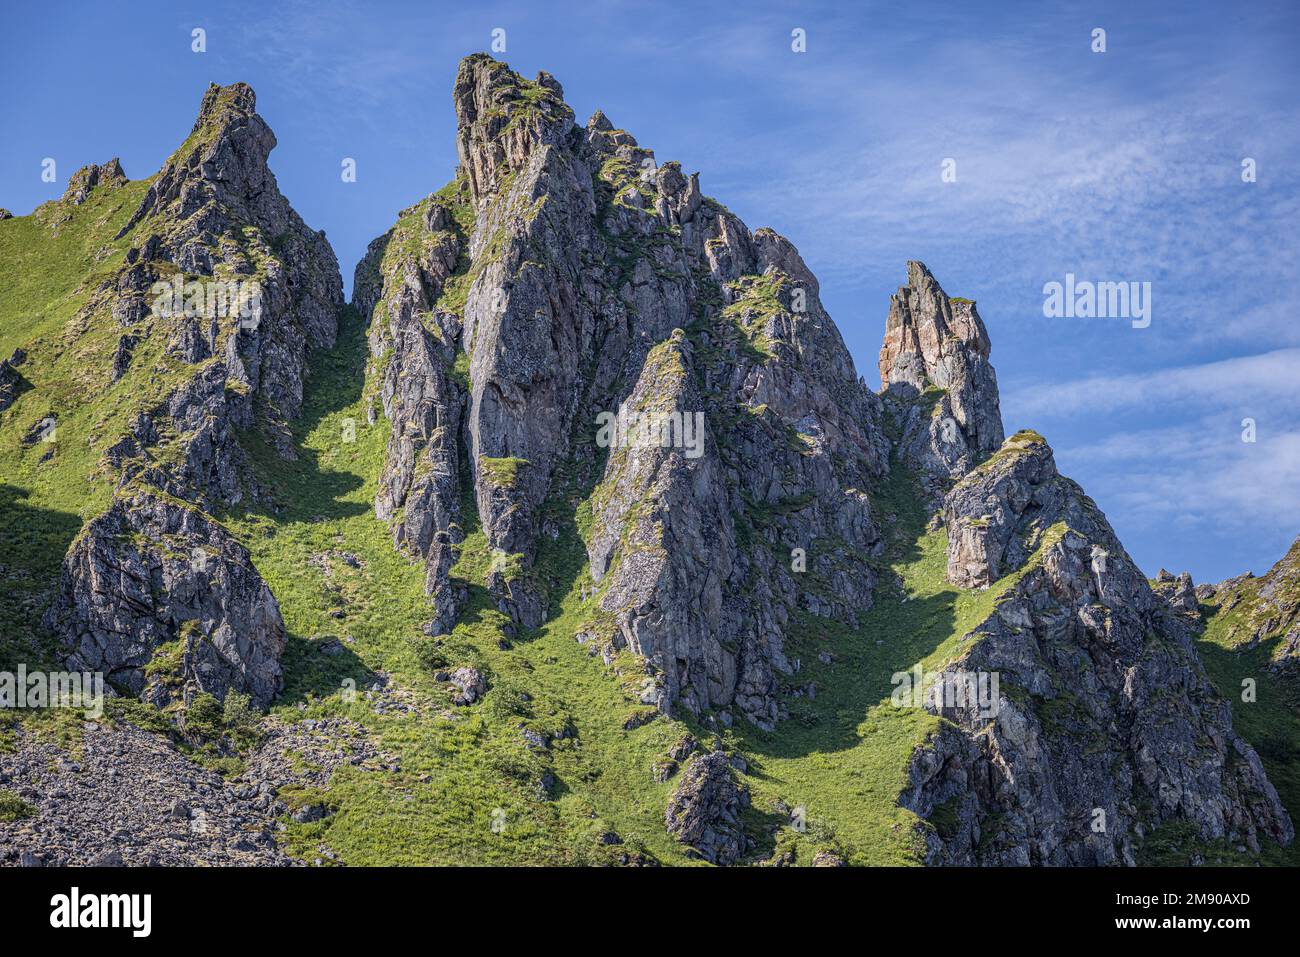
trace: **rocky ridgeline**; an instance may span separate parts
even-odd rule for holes
[[[208,88],[191,134],[152,180],[139,206],[116,238],[130,241],[122,266],[92,289],[71,328],[111,323],[120,330],[110,378],[168,383],[159,401],[138,408],[124,433],[105,441],[101,468],[117,478],[118,494],[108,511],[89,523],[67,553],[59,594],[45,621],[59,634],[69,667],[103,670],[119,692],[146,694],[145,668],[160,647],[178,643],[175,674],[148,683],[147,695],[157,703],[203,690],[223,699],[230,688],[247,693],[264,707],[282,687],[279,659],[286,640],[278,606],[242,548],[203,508],[234,504],[259,493],[236,435],[257,427],[284,456],[293,455],[287,425],[300,411],[308,352],[333,345],[342,297],[337,262],[324,236],[308,229],[280,193],[266,162],[276,139],[256,111],[254,93],[245,84]],[[69,214],[96,190],[121,189],[127,180],[116,160],[75,173],[59,206]],[[254,289],[248,301],[229,296],[224,311],[208,290],[219,282],[223,292]],[[160,303],[158,283],[171,284],[181,298]]]
[[[915,471],[935,525],[947,527],[947,579],[961,588],[983,589],[1009,580],[992,616],[967,635],[938,680],[953,688],[971,676],[998,674],[1001,692],[994,708],[958,696],[926,707],[951,721],[914,755],[902,803],[937,825],[926,831],[929,862],[950,864],[1133,864],[1139,842],[1165,821],[1189,821],[1204,840],[1228,840],[1257,849],[1262,835],[1286,843],[1293,838],[1292,826],[1254,751],[1232,729],[1230,707],[1212,688],[1195,650],[1196,604],[1189,577],[1153,591],[1091,498],[1057,471],[1051,450],[1039,434],[1026,430],[1004,439],[989,337],[972,301],[947,297],[923,264],[908,263],[908,284],[892,299],[880,361],[884,402],[899,427],[897,460]]]
[[[646,697],[664,709],[735,711],[768,729],[780,718],[780,677],[791,672],[782,641],[794,615],[805,612],[851,622],[871,605],[880,533],[865,492],[887,467],[879,399],[860,382],[837,330],[820,305],[816,281],[789,242],[768,229],[752,232],[672,163],[662,163],[600,112],[578,127],[555,79],[544,73],[530,82],[483,54],[463,61],[454,89],[461,166],[455,183],[404,213],[393,231],[376,241],[357,271],[355,304],[372,316],[373,383],[393,429],[375,511],[392,520],[397,543],[426,561],[440,628],[455,622],[457,597],[447,577],[465,527],[462,503],[472,497],[491,548],[503,557],[488,582],[503,609],[522,628],[539,625],[554,594],[537,562],[542,540],[559,535],[546,506],[572,506],[590,491],[592,518],[587,550],[596,604],[585,632],[610,649],[630,648],[649,662],[655,686]],[[622,410],[632,415],[704,419],[698,457],[682,443],[651,447],[597,446],[598,415]],[[791,552],[798,547],[832,586],[815,593],[797,587]]]
[[[308,229],[280,193],[266,162],[276,138],[255,111],[254,92],[245,84],[208,88],[192,133],[161,169],[121,234],[132,241],[123,270],[102,284],[86,308],[95,311],[110,303],[112,315],[123,326],[122,353],[129,356],[141,337],[164,338],[166,357],[183,365],[176,388],[163,405],[145,411],[158,435],[154,442],[133,434],[140,446],[114,464],[129,476],[141,471],[180,490],[181,497],[222,504],[237,504],[253,486],[234,432],[258,425],[286,457],[293,454],[286,424],[299,414],[308,351],[333,345],[342,298],[337,262],[325,236]],[[158,315],[154,283],[179,279],[183,283],[256,283],[258,308],[223,316]],[[162,465],[153,450],[164,441],[180,445]]]
[[[578,127],[553,76],[527,81],[485,55],[463,60],[455,86],[460,166],[456,181],[405,212],[357,268],[356,304],[371,317],[372,387],[393,427],[376,507],[402,548],[425,560],[440,630],[453,626],[461,600],[449,577],[467,521],[462,504],[473,498],[490,546],[502,557],[486,582],[518,626],[538,626],[552,598],[538,558],[559,502],[572,507],[588,494],[592,518],[583,535],[595,608],[580,637],[643,655],[653,682],[643,699],[665,710],[737,712],[763,729],[780,721],[785,638],[796,615],[809,613],[853,624],[872,602],[882,531],[866,494],[880,483],[891,457],[917,476],[935,525],[948,525],[950,582],[972,589],[1017,576],[993,617],[968,636],[950,670],[999,671],[1006,684],[998,720],[948,708],[949,726],[915,754],[906,805],[954,824],[926,830],[934,863],[1132,863],[1138,841],[1162,821],[1191,821],[1204,839],[1291,840],[1291,826],[1254,753],[1232,732],[1229,707],[1211,689],[1193,648],[1189,609],[1152,591],[1090,499],[1056,471],[1049,447],[1032,432],[1005,441],[989,336],[973,301],[948,297],[922,263],[908,263],[908,282],[891,301],[880,361],[882,396],[864,388],[796,250],[770,229],[752,232],[672,163],[662,163],[600,112]],[[725,787],[702,758],[681,781],[668,816],[670,829],[708,859],[727,863],[741,853],[711,795]],[[702,454],[672,445],[597,448],[597,415],[615,411],[666,416],[705,415]],[[802,545],[810,573],[797,578],[789,558]],[[1096,807],[1108,816],[1105,831],[1091,830]]]

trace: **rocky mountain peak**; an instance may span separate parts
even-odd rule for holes
[[[561,144],[570,138],[575,116],[563,99],[563,88],[549,73],[541,72],[534,81],[529,81],[486,54],[475,54],[461,60],[453,90],[453,98],[457,119],[457,146],[459,161],[468,178],[473,197],[477,201],[494,191],[507,176],[520,172],[540,146]]]
[[[643,702],[668,710],[734,709],[767,728],[780,717],[777,675],[792,671],[782,650],[783,634],[799,610],[794,577],[772,554],[796,535],[836,542],[833,552],[813,558],[820,572],[837,577],[833,598],[807,597],[816,614],[851,622],[870,605],[875,574],[868,561],[880,538],[866,490],[887,460],[878,398],[861,384],[841,338],[819,301],[816,282],[791,243],[770,229],[753,230],[700,192],[698,177],[656,157],[599,112],[580,130],[551,77],[525,80],[488,56],[463,60],[455,84],[459,153],[469,209],[431,219],[404,215],[395,230],[418,237],[424,251],[408,263],[392,240],[376,242],[358,277],[359,302],[370,305],[372,354],[388,358],[379,392],[393,429],[376,510],[394,521],[394,539],[426,560],[439,630],[456,622],[456,588],[446,577],[461,539],[459,462],[464,461],[487,544],[502,559],[484,582],[517,627],[541,625],[554,587],[542,564],[574,496],[573,482],[593,489],[591,529],[585,540],[592,598],[583,632],[607,657],[629,648],[650,662]],[[599,417],[622,414],[625,422],[649,416],[660,441],[599,437]],[[448,266],[464,253],[464,293]],[[460,194],[455,183],[428,201],[438,206]],[[459,352],[465,355],[463,379],[445,372]],[[418,303],[428,303],[433,321],[420,321]],[[771,581],[756,598],[747,582]],[[754,547],[753,534],[771,542],[771,548]]]
[[[880,371],[883,387],[906,385],[920,392],[930,386],[947,389],[955,376],[954,362],[965,357],[987,360],[991,346],[987,331],[971,300],[948,297],[925,265],[917,261],[908,261],[908,283],[892,296],[880,358]]]
[[[276,138],[255,110],[256,96],[247,84],[208,87],[189,135],[152,180],[131,217],[115,236],[124,249],[116,266],[90,290],[71,328],[116,343],[104,364],[113,384],[125,382],[134,399],[102,424],[100,471],[116,482],[116,498],[66,553],[60,593],[45,621],[59,635],[67,660],[108,671],[122,691],[143,692],[145,668],[163,645],[185,638],[178,684],[223,696],[229,688],[246,691],[262,706],[279,688],[284,635],[277,604],[240,545],[201,508],[234,505],[261,493],[242,444],[250,430],[258,429],[285,458],[295,455],[288,426],[301,407],[308,352],[334,343],[342,293],[336,258],[322,235],[307,228],[279,190],[266,162]],[[117,160],[80,171],[68,186],[71,202],[82,203],[92,190],[123,186],[125,179]],[[133,537],[139,547],[125,548],[120,540]]]
[[[169,157],[123,233],[151,214],[161,214],[173,219],[197,218],[193,231],[200,243],[215,240],[227,220],[217,210],[263,230],[271,238],[278,236],[291,226],[291,210],[266,162],[277,141],[274,134],[256,111],[256,94],[247,84],[237,83],[222,87],[212,83],[205,92],[191,133],[180,147]],[[197,246],[185,259],[186,269],[202,273],[207,262]]]
[[[202,98],[198,115],[190,135],[199,133],[206,128],[224,126],[256,114],[256,93],[247,83],[237,82],[224,87],[214,82],[209,85]]]
[[[994,674],[1016,690],[1003,696],[993,720],[968,703],[933,708],[952,723],[912,756],[912,788],[902,802],[928,817],[941,803],[957,817],[952,827],[928,837],[931,862],[968,864],[1134,864],[1141,840],[1153,822],[1189,821],[1204,838],[1240,840],[1254,849],[1263,835],[1284,845],[1294,838],[1293,826],[1256,754],[1233,730],[1228,704],[1217,696],[1194,648],[1198,620],[1189,576],[1169,576],[1154,589],[1124,549],[1104,515],[1076,483],[1059,474],[1050,448],[1040,434],[1023,429],[967,473],[946,495],[941,513],[948,539],[947,579],[961,588],[1002,588],[989,618],[968,634],[963,652],[945,667],[949,682],[980,673]],[[1104,835],[1073,825],[1100,807],[1108,817]],[[1143,819],[1133,809],[1149,804]]]

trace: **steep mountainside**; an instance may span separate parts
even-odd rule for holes
[[[1294,552],[1268,576],[1195,591],[1188,577],[1145,580],[1094,502],[1063,475],[1038,433],[1004,434],[989,333],[972,300],[949,297],[922,263],[912,262],[886,316],[879,395],[863,383],[797,249],[771,229],[752,229],[600,112],[579,126],[553,76],[526,79],[482,53],[462,61],[453,89],[459,163],[453,181],[402,212],[357,265],[352,305],[343,305],[334,253],[288,206],[265,162],[274,142],[246,85],[210,88],[191,136],[152,179],[129,182],[116,162],[79,171],[61,200],[0,224],[0,421],[1,664],[102,671],[120,696],[97,723],[53,709],[0,722],[0,790],[30,812],[0,817],[0,860],[86,863],[113,848],[125,862],[682,864],[1131,864],[1143,861],[1275,862],[1293,857],[1296,709],[1278,698],[1295,652]],[[167,309],[172,300],[255,281],[253,310]],[[1268,655],[1258,711],[1239,701],[1240,675],[1251,655]],[[81,767],[107,768],[131,755],[131,773],[72,787]]]
[[[1261,648],[1267,652],[1271,670],[1285,674],[1294,674],[1300,661],[1300,539],[1261,579],[1248,574],[1213,586],[1204,586],[1197,590],[1197,596],[1214,608],[1218,632],[1226,643],[1240,649]]]

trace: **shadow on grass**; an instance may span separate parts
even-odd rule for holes
[[[240,510],[226,510],[223,518],[241,521],[257,516],[280,526],[349,518],[370,512],[369,504],[345,500],[365,483],[356,474],[323,466],[320,453],[306,444],[306,439],[331,416],[358,403],[363,393],[365,368],[368,354],[365,324],[358,312],[349,306],[340,311],[338,336],[334,348],[313,351],[306,367],[310,370],[305,386],[302,414],[292,425],[296,460],[284,459],[257,428],[239,436],[260,484],[272,492],[272,503],[260,502]],[[292,704],[311,696],[323,697],[336,692],[351,678],[357,691],[363,691],[378,678],[346,644],[330,635],[318,640],[290,632],[282,660],[286,686],[277,701]]]
[[[57,587],[63,558],[83,524],[79,515],[28,504],[29,490],[6,484],[0,484],[0,593],[0,671],[13,671],[20,662],[32,667],[54,661],[54,638],[46,632],[39,621]]]
[[[295,634],[289,634],[282,660],[285,685],[277,700],[279,704],[293,704],[311,697],[322,698],[336,693],[342,688],[362,693],[378,680],[378,675],[371,669],[346,645],[330,636],[319,639],[308,639]]]

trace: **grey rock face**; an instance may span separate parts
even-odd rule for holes
[[[454,547],[462,541],[461,514],[462,429],[466,391],[455,370],[461,327],[459,316],[435,307],[460,258],[464,242],[449,206],[435,196],[402,212],[400,226],[374,242],[357,268],[354,303],[372,317],[369,339],[372,362],[370,382],[392,427],[375,506],[377,518],[391,522],[395,545],[427,563],[426,589],[435,603],[432,634],[443,634],[453,626],[459,602],[447,576],[455,560]]]
[[[0,360],[0,413],[6,411],[14,402],[22,390],[26,387],[26,383],[18,369],[25,357],[25,353],[19,348],[8,360]]]
[[[950,532],[949,578],[971,588],[1013,571],[1021,574],[997,603],[994,614],[969,634],[960,658],[944,669],[950,683],[965,675],[998,674],[1001,693],[992,710],[958,696],[927,706],[952,722],[914,754],[903,804],[927,819],[942,805],[944,827],[926,833],[932,864],[1133,864],[1141,839],[1165,821],[1190,822],[1205,840],[1225,838],[1257,848],[1262,834],[1285,844],[1294,837],[1293,827],[1255,753],[1232,729],[1231,708],[1212,688],[1193,646],[1194,622],[1184,611],[1156,595],[1121,546],[1099,509],[1073,483],[1057,474],[1049,447],[1032,433],[1019,433],[953,489],[943,505]]]
[[[920,472],[923,488],[935,505],[950,483],[965,474],[982,456],[997,450],[1004,438],[996,379],[989,357],[991,345],[988,334],[972,300],[948,297],[922,262],[908,262],[908,284],[892,297],[879,361],[885,400],[902,427],[900,454],[906,463]]]
[[[465,705],[472,704],[479,700],[487,691],[487,683],[483,676],[477,669],[462,666],[451,673],[449,680],[460,691],[455,700],[456,705]]]
[[[1190,573],[1184,572],[1176,576],[1163,569],[1158,572],[1152,587],[1155,594],[1165,600],[1171,611],[1199,619],[1199,600]]]
[[[748,805],[748,793],[736,780],[735,774],[725,754],[716,751],[698,757],[687,766],[667,808],[665,820],[669,833],[678,841],[688,846],[704,860],[723,867],[734,864],[745,851],[745,839],[739,818],[742,808]]]
[[[276,601],[250,561],[248,552],[220,525],[196,509],[144,492],[118,501],[84,528],[66,555],[58,598],[47,616],[47,624],[60,635],[69,669],[104,673],[107,681],[124,693],[141,695],[150,681],[145,670],[160,645],[179,640],[180,660],[174,673],[161,672],[149,691],[154,700],[203,691],[223,700],[230,690],[246,693],[261,707],[267,706],[282,687],[280,659],[285,643],[284,627]]]
[[[1004,571],[1021,567],[1050,524],[1061,519],[1082,524],[1084,499],[1079,489],[1058,476],[1050,447],[1034,432],[1020,432],[1010,438],[996,455],[964,477],[946,496],[943,509],[944,523],[948,530],[948,580],[961,587],[986,587],[1001,576]]]
[[[523,628],[541,624],[549,596],[533,570],[547,525],[542,513],[572,498],[571,475],[595,481],[587,548],[597,605],[589,629],[609,649],[628,647],[648,660],[656,676],[655,704],[697,712],[734,705],[764,728],[778,720],[783,634],[799,611],[851,621],[870,605],[875,576],[868,561],[881,538],[865,492],[888,460],[879,400],[861,383],[835,326],[819,305],[817,283],[790,243],[768,229],[753,232],[722,207],[702,197],[697,178],[655,157],[600,113],[578,128],[553,77],[528,82],[485,55],[464,60],[454,88],[461,168],[450,206],[447,191],[404,213],[395,234],[377,241],[358,273],[356,305],[370,312],[380,398],[394,428],[376,513],[392,521],[397,543],[426,559],[439,628],[451,627],[456,603],[445,577],[460,535],[461,475],[467,476],[489,546],[506,561],[488,580],[502,608]],[[602,448],[598,417],[625,410],[703,422],[690,449],[679,429],[664,445]],[[799,596],[793,551],[811,566],[837,577],[833,594]],[[468,359],[464,379],[446,373],[458,356]]]

